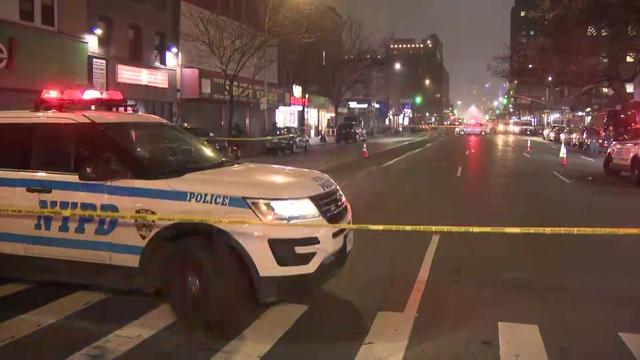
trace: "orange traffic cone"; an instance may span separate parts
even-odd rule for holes
[[[568,160],[567,151],[565,146],[564,143],[562,143],[559,156],[561,160],[561,165],[565,166],[568,165]]]
[[[528,153],[532,152],[531,151],[531,140],[528,140],[526,153],[527,152]]]
[[[367,148],[367,144],[365,143],[363,143],[362,152],[362,157],[363,159],[367,159],[369,156]]]

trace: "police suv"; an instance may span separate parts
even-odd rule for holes
[[[640,127],[636,127],[630,129],[626,134],[612,144],[608,151],[604,161],[604,170],[607,175],[614,176],[618,176],[622,171],[630,173],[631,182],[635,185],[640,185]]]
[[[213,321],[226,327],[243,326],[242,316],[250,317],[257,304],[279,300],[283,286],[289,282],[316,283],[313,279],[330,275],[344,264],[353,244],[352,231],[320,225],[351,223],[351,207],[333,179],[319,172],[285,167],[233,162],[182,129],[154,116],[131,113],[121,94],[113,91],[46,89],[34,111],[0,111],[0,206],[4,209],[40,209],[85,212],[70,216],[41,213],[37,215],[0,214],[0,252],[26,260],[31,257],[101,264],[140,270],[152,286],[163,291],[179,317],[189,322]],[[192,222],[188,218],[233,219],[233,224],[212,225]],[[118,213],[138,215],[136,220],[105,216]],[[187,219],[165,221],[153,215]]]

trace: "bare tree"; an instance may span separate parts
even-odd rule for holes
[[[232,125],[235,109],[235,90],[239,78],[243,72],[250,72],[257,75],[271,66],[273,60],[265,56],[274,45],[273,40],[265,34],[247,26],[202,9],[194,7],[183,8],[185,18],[188,22],[182,35],[184,40],[193,44],[206,51],[211,58],[210,67],[222,74],[224,90],[226,96],[229,124],[229,136],[232,132]]]
[[[379,51],[384,46],[378,46],[365,34],[361,23],[349,15],[345,20],[343,29],[342,50],[342,55],[335,64],[331,66],[332,93],[330,99],[336,110],[340,107],[347,97],[359,86],[365,81],[369,79],[372,70],[379,65],[380,61],[378,57]]]

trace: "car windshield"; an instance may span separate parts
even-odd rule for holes
[[[640,360],[640,0],[0,0],[0,360],[99,359],[434,360]]]
[[[131,122],[127,123],[102,124],[101,128],[115,141],[138,159],[154,177],[177,177],[188,173],[221,167],[227,164],[222,154],[209,147],[198,138],[173,125],[162,123],[138,123]]]

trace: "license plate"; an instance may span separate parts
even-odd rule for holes
[[[349,231],[348,233],[344,235],[344,240],[346,244],[347,249],[347,253],[350,253],[352,249],[354,240],[353,233],[353,231]]]

